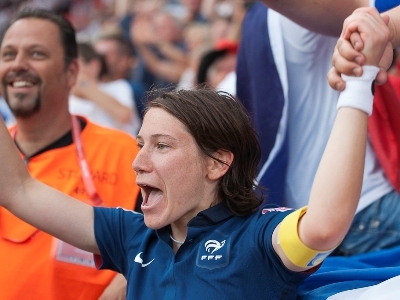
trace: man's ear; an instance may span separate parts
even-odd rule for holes
[[[69,88],[73,88],[71,87],[74,86],[77,80],[77,78],[79,71],[79,65],[77,59],[72,60],[67,67],[66,72],[67,70],[68,86]]]
[[[214,158],[208,158],[207,175],[207,177],[211,180],[217,180],[226,174],[226,173],[229,169],[233,161],[234,157],[233,153],[229,151],[225,150],[219,150],[212,154]]]

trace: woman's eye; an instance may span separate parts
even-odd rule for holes
[[[162,150],[170,147],[166,144],[160,143],[158,143],[157,146],[158,149]]]
[[[143,144],[142,143],[138,143],[137,145],[141,150],[143,148]]]

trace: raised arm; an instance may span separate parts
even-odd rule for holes
[[[31,177],[27,170],[25,165],[21,159],[14,143],[2,120],[0,120],[0,205],[4,207],[19,218],[44,231],[79,248],[95,253],[99,252],[94,235],[94,223],[93,208],[62,193],[42,183]]]
[[[383,14],[389,16],[390,20],[388,25],[390,30],[391,30],[392,38],[391,43],[392,41],[393,48],[400,47],[400,5],[395,8]]]
[[[303,0],[299,1],[289,0],[261,0],[264,4],[302,26],[308,29],[319,33],[336,36],[339,36],[342,28],[343,22],[356,8],[369,6],[369,0]]]
[[[377,11],[375,14],[353,14],[350,18],[363,24],[361,35],[364,39],[364,53],[366,61],[363,78],[352,77],[347,79],[348,87],[339,97],[337,114],[332,131],[318,169],[314,181],[311,191],[308,208],[303,215],[299,214],[297,219],[291,219],[290,227],[284,219],[280,226],[287,231],[283,232],[278,228],[275,230],[273,238],[274,247],[286,266],[292,270],[299,271],[310,268],[321,261],[331,251],[339,244],[346,234],[353,219],[361,192],[367,135],[367,120],[372,108],[372,102],[373,96],[371,90],[372,82],[378,70],[377,66],[389,41],[390,33],[388,27]],[[312,255],[301,258],[294,264],[296,254],[288,252],[297,246],[296,252],[301,246],[305,252],[311,251]],[[285,238],[295,234],[299,238],[292,244],[286,244],[294,241]],[[294,217],[296,213],[288,215]]]
[[[187,59],[184,53],[169,41],[165,40],[159,41],[153,30],[151,20],[144,18],[136,18],[131,27],[131,39],[135,45],[140,55],[144,61],[148,69],[157,76],[171,82],[175,83],[179,82],[180,77],[187,66]],[[162,59],[155,54],[151,48],[152,47],[156,47],[167,59]]]
[[[78,78],[77,84],[71,89],[71,94],[86,100],[94,103],[110,115],[116,122],[120,124],[124,124],[129,123],[134,116],[133,99],[128,99],[132,102],[132,107],[127,106],[122,104],[114,97],[101,90],[96,82],[84,74],[80,74]]]

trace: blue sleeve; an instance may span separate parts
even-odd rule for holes
[[[258,225],[260,230],[258,238],[260,243],[262,244],[265,250],[266,256],[269,262],[269,266],[273,271],[280,278],[287,284],[293,284],[297,285],[310,275],[313,272],[295,272],[288,269],[283,263],[280,258],[275,251],[273,247],[272,239],[272,235],[275,229],[285,217],[294,211],[293,209],[289,209],[284,207],[273,207],[269,206],[264,208],[260,210],[260,215],[258,221]]]
[[[260,232],[259,239],[263,245],[266,251],[271,258],[277,256],[273,247],[272,240],[272,236],[275,229],[282,221],[285,217],[294,211],[293,209],[289,209],[284,207],[275,207],[267,206],[260,210],[260,216],[258,221],[259,223]]]
[[[114,208],[94,207],[94,228],[96,241],[101,254],[101,256],[95,256],[96,267],[100,269],[110,269],[126,275],[128,265],[127,260],[128,249],[134,247],[138,248],[141,242],[141,236],[145,233],[146,229],[142,214],[120,208]]]

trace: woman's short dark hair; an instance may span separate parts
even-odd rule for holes
[[[203,87],[196,90],[186,90],[158,92],[156,98],[152,92],[148,99],[146,111],[153,107],[158,107],[164,109],[182,122],[193,136],[203,153],[223,163],[226,163],[213,156],[217,150],[227,150],[233,153],[234,158],[227,173],[221,178],[219,186],[219,195],[222,200],[235,215],[244,215],[255,211],[263,201],[263,195],[256,190],[261,190],[257,185],[255,180],[261,155],[261,150],[257,135],[242,104],[228,93],[219,92]]]
[[[59,30],[61,43],[64,50],[64,58],[65,66],[68,66],[78,56],[76,39],[75,34],[75,30],[71,23],[61,15],[53,11],[45,9],[39,8],[23,8],[16,13],[11,20],[3,32],[3,36],[5,33],[13,23],[20,19],[33,18],[47,20],[53,23],[57,26]]]

